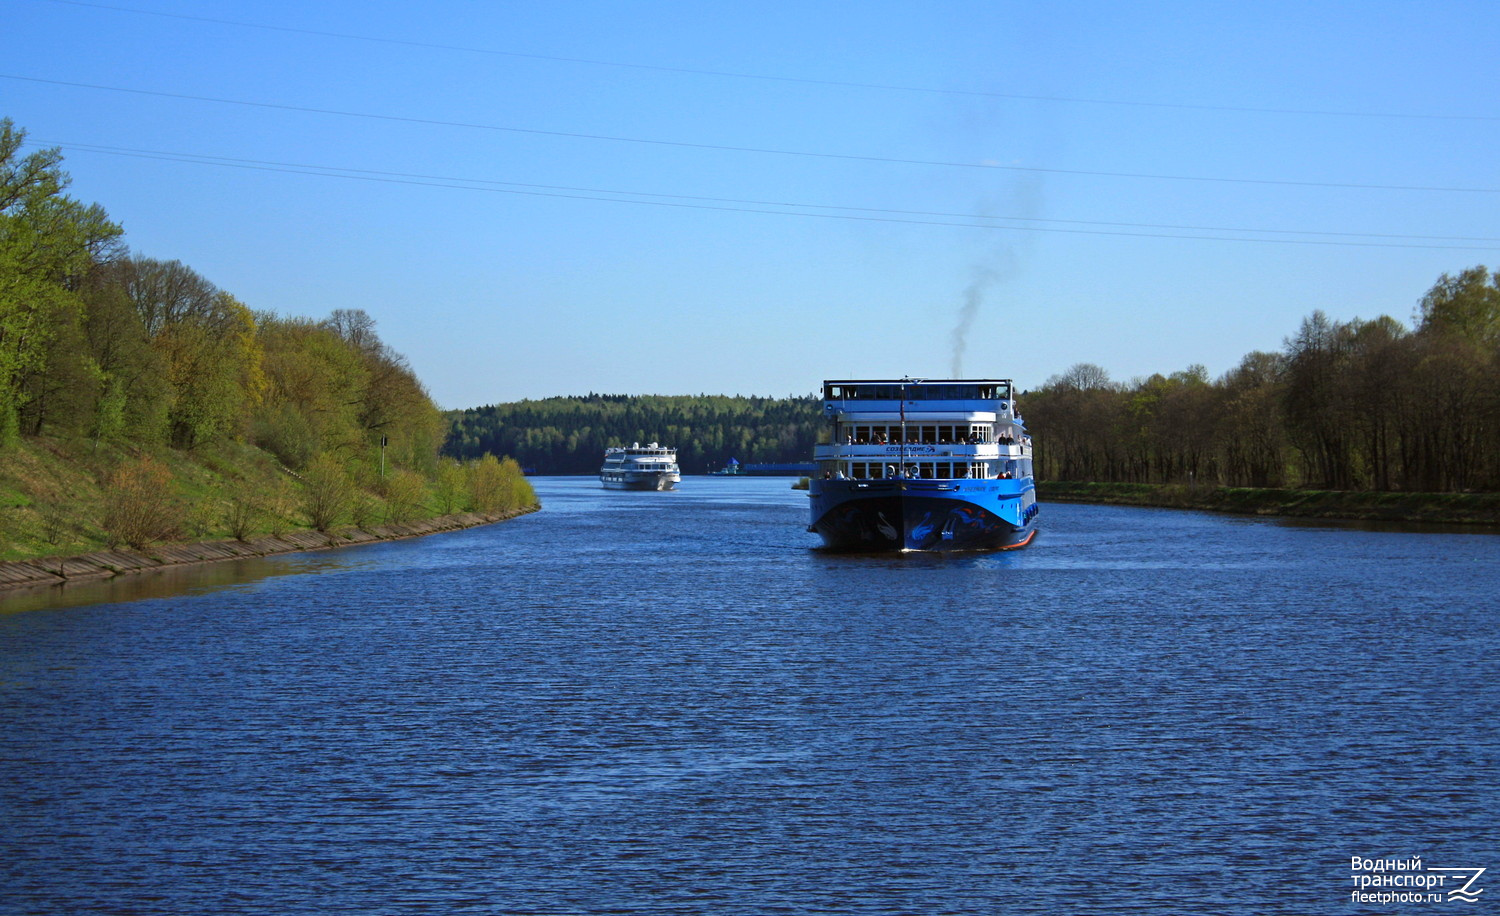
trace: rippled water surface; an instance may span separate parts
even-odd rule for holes
[[[993,555],[860,557],[821,554],[806,527],[805,497],[782,479],[687,479],[674,494],[603,492],[592,479],[540,479],[544,511],[497,526],[409,541],[247,563],[174,579],[6,599],[0,615],[0,913],[528,914],[1358,913],[1433,912],[1433,906],[1351,904],[1351,857],[1423,857],[1426,865],[1487,867],[1500,876],[1500,537],[1377,532],[1168,511],[1049,504],[1032,548]]]

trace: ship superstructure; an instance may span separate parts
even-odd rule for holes
[[[645,446],[635,443],[628,447],[613,447],[606,449],[600,476],[601,483],[608,489],[652,490],[671,490],[681,480],[675,449],[652,442]]]
[[[814,453],[817,469],[810,482],[811,530],[819,534],[828,548],[847,550],[961,550],[1010,549],[1027,545],[1036,533],[1037,506],[1032,471],[1032,442],[1016,407],[1012,381],[999,379],[904,380],[828,380],[823,384],[823,413],[827,424]]]

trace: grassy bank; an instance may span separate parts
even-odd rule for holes
[[[317,487],[330,481],[288,471],[271,454],[242,442],[228,441],[188,451],[41,438],[27,438],[0,449],[0,562],[78,555],[125,546],[143,549],[159,545],[227,540],[248,541],[317,529],[333,532],[346,527],[365,529],[384,524],[408,524],[470,511],[502,516],[536,503],[535,495],[517,469],[487,468],[488,476],[451,463],[426,476],[394,469],[382,477],[377,466],[336,469],[333,491]]]
[[[1038,499],[1056,502],[1074,502],[1195,509],[1245,514],[1313,518],[1478,525],[1500,525],[1500,493],[1422,493],[1334,491],[1083,482],[1045,482],[1038,485]]]

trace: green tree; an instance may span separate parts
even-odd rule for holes
[[[366,443],[358,416],[369,374],[359,353],[330,330],[309,319],[279,317],[265,312],[258,316],[257,326],[266,386],[265,395],[253,418],[254,440],[274,453],[292,468],[302,467],[318,453],[326,452],[349,458],[358,457]]]
[[[161,444],[167,440],[168,415],[173,399],[164,358],[152,345],[144,324],[120,280],[121,273],[132,268],[133,262],[126,257],[101,265],[90,272],[80,292],[84,308],[84,333],[86,352],[98,367],[99,375],[91,390],[80,394],[81,402],[94,402],[89,414],[93,419],[91,436],[109,438],[112,429],[138,443]],[[112,417],[118,411],[118,427]]]
[[[1238,367],[1226,374],[1219,384],[1222,391],[1221,410],[1217,425],[1217,439],[1225,470],[1226,483],[1233,486],[1274,487],[1284,486],[1286,465],[1284,422],[1281,412],[1281,381],[1283,362],[1279,354],[1257,351],[1246,355]]]
[[[117,255],[121,230],[98,205],[85,205],[63,194],[71,179],[60,169],[61,155],[55,148],[20,155],[26,132],[16,129],[10,119],[0,119],[0,441],[22,432],[39,432],[46,421],[45,412],[26,410],[36,402],[38,391],[55,391],[45,376],[77,353],[76,347],[57,347],[59,340],[75,333],[82,315],[76,287],[92,265]]]
[[[508,498],[507,488],[508,484],[499,459],[492,455],[486,455],[469,467],[469,485],[470,502],[476,511],[484,513],[493,513],[501,511]]]
[[[161,326],[155,337],[156,346],[166,359],[168,378],[176,395],[169,416],[174,444],[188,449],[225,435],[240,432],[249,422],[251,409],[260,403],[266,388],[260,348],[252,312],[228,293],[216,292],[207,310],[177,316]]]
[[[440,512],[446,515],[457,513],[466,507],[468,497],[466,483],[466,475],[463,465],[449,457],[444,457],[438,463],[435,479],[435,496]]]
[[[1444,273],[1419,303],[1418,316],[1421,330],[1450,334],[1475,343],[1492,345],[1500,340],[1500,272],[1490,273],[1483,265],[1461,271],[1456,277]]]
[[[392,473],[385,478],[382,486],[386,503],[386,521],[397,524],[403,524],[421,515],[428,495],[426,482],[422,476],[411,470],[401,469]]]
[[[302,509],[309,524],[318,531],[328,531],[339,523],[350,512],[356,492],[353,481],[341,462],[327,453],[316,456],[303,472]]]

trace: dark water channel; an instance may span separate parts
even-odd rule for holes
[[[539,479],[545,511],[497,526],[409,541],[269,560],[171,579],[5,600],[0,615],[0,914],[511,914],[1374,913],[1487,911],[1500,890],[1500,536],[1379,532],[1160,510],[1048,505],[1034,546],[1011,554],[885,557],[826,556],[805,531],[805,498],[782,479],[686,479],[676,494],[605,493],[590,479]],[[1428,866],[1488,867],[1480,904],[1352,902],[1351,857],[1421,859]]]

